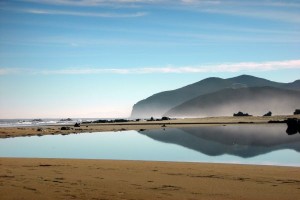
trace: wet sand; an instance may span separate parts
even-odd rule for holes
[[[75,127],[72,125],[62,125],[40,126],[18,127],[0,127],[0,138],[4,138],[25,136],[29,136],[38,135],[38,136],[63,134],[64,135],[76,133],[90,133],[94,132],[115,131],[133,130],[150,129],[157,129],[162,127],[166,128],[175,127],[200,126],[204,126],[220,124],[232,124],[251,123],[255,124],[262,123],[266,123],[271,120],[276,121],[282,121],[288,118],[300,118],[300,115],[292,115],[290,116],[282,116],[260,117],[255,116],[245,117],[218,117],[200,118],[180,119],[164,121],[157,121],[149,122],[145,121],[135,122],[113,123],[104,123],[82,124],[81,127]],[[70,130],[61,130],[61,126],[70,127]]]
[[[2,200],[11,199],[97,199],[178,199],[238,199],[236,200],[247,199],[281,200],[288,199],[294,200],[300,197],[300,168],[294,167],[259,166],[243,165],[219,164],[184,163],[168,162],[119,161],[99,160],[79,160],[57,159],[28,159],[0,158],[0,192]]]

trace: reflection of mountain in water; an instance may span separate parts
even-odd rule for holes
[[[140,133],[158,141],[176,144],[189,148],[211,156],[226,154],[234,155],[246,158],[268,153],[276,150],[291,149],[300,152],[300,134],[289,136],[285,133],[286,125],[280,124],[273,124],[271,125],[241,125],[219,126],[193,127],[187,127],[178,129],[172,128],[164,130],[151,130],[140,132]]]

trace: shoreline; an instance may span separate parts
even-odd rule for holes
[[[94,158],[73,158],[45,157],[0,157],[0,167],[1,165],[1,159],[18,159],[23,160],[21,159],[30,160],[59,160],[63,161],[64,160],[93,161],[122,162],[138,162],[153,163],[151,162],[159,163],[176,164],[180,164],[178,163],[185,164],[204,164],[210,165],[208,164],[217,165],[231,165],[255,167],[274,167],[293,168],[299,168],[300,170],[300,165],[286,165],[274,164],[270,164],[262,163],[264,164],[258,163],[249,163],[229,162],[211,162],[191,161],[173,161],[167,160],[169,161],[163,160],[136,160],[116,159],[110,159],[104,158],[106,159],[98,158],[100,159]]]
[[[175,200],[187,199],[246,200],[255,199],[278,200],[293,200],[300,196],[300,166],[270,165],[264,164],[222,163],[163,161],[128,160],[91,159],[55,158],[22,158],[0,157],[0,192],[2,200],[20,199],[20,198],[37,200],[42,199],[87,199],[104,200],[130,199],[134,200],[155,199]],[[222,117],[191,119],[182,119],[166,121],[143,122],[135,123],[130,122],[106,124],[84,124],[78,127],[63,125],[0,128],[0,138],[31,136],[56,135],[64,135],[82,133],[112,131],[142,130],[183,127],[240,125],[249,124],[254,126],[268,124],[269,120],[280,121],[290,118],[300,118],[297,116],[251,117]],[[62,126],[73,128],[73,130],[60,130]],[[36,131],[40,127],[44,131]]]
[[[112,123],[93,123],[83,124],[79,127],[74,127],[74,125],[55,125],[31,126],[9,127],[0,127],[0,138],[22,137],[29,136],[59,135],[61,134],[64,135],[82,133],[105,132],[110,132],[130,130],[147,130],[163,128],[189,127],[202,126],[229,125],[254,124],[252,125],[263,124],[268,124],[269,121],[282,121],[288,118],[296,118],[300,119],[300,115],[283,115],[279,116],[262,117],[260,116],[234,117],[218,117],[196,118],[191,118],[181,119],[162,121],[151,121]],[[69,130],[61,130],[62,127],[69,127]]]
[[[9,158],[0,158],[0,186],[1,199],[17,199],[21,197],[25,199],[168,199],[271,199],[296,199],[300,194],[300,168],[294,167],[255,165],[200,163],[178,162],[128,161],[80,159],[55,159]]]

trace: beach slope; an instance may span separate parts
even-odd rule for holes
[[[289,199],[294,200],[300,196],[300,168],[293,167],[259,166],[224,164],[184,163],[166,162],[122,161],[96,160],[43,159],[32,159],[0,158],[0,192],[2,200],[11,199],[114,199],[223,199],[264,199],[277,200]]]

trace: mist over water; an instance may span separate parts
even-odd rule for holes
[[[261,116],[265,114],[270,111],[275,115],[291,115],[296,109],[300,107],[300,94],[292,91],[288,91],[265,87],[266,88],[248,88],[247,90],[243,89],[234,89],[224,90],[220,92],[206,95],[199,97],[184,103],[168,111],[165,115],[171,117],[197,117],[220,116],[231,116],[235,113],[240,111],[248,113],[255,116]]]
[[[293,113],[295,109],[300,108],[300,89],[299,80],[291,83],[282,83],[270,81],[269,80],[247,75],[242,75],[236,77],[225,79],[213,77],[201,80],[201,81],[173,90],[157,93],[147,98],[136,103],[133,107],[131,117],[136,118],[147,118],[154,117],[158,118],[163,116],[174,117],[199,117],[222,116],[230,116],[239,111],[248,112],[252,115],[260,116],[270,111],[275,115],[289,115]]]

